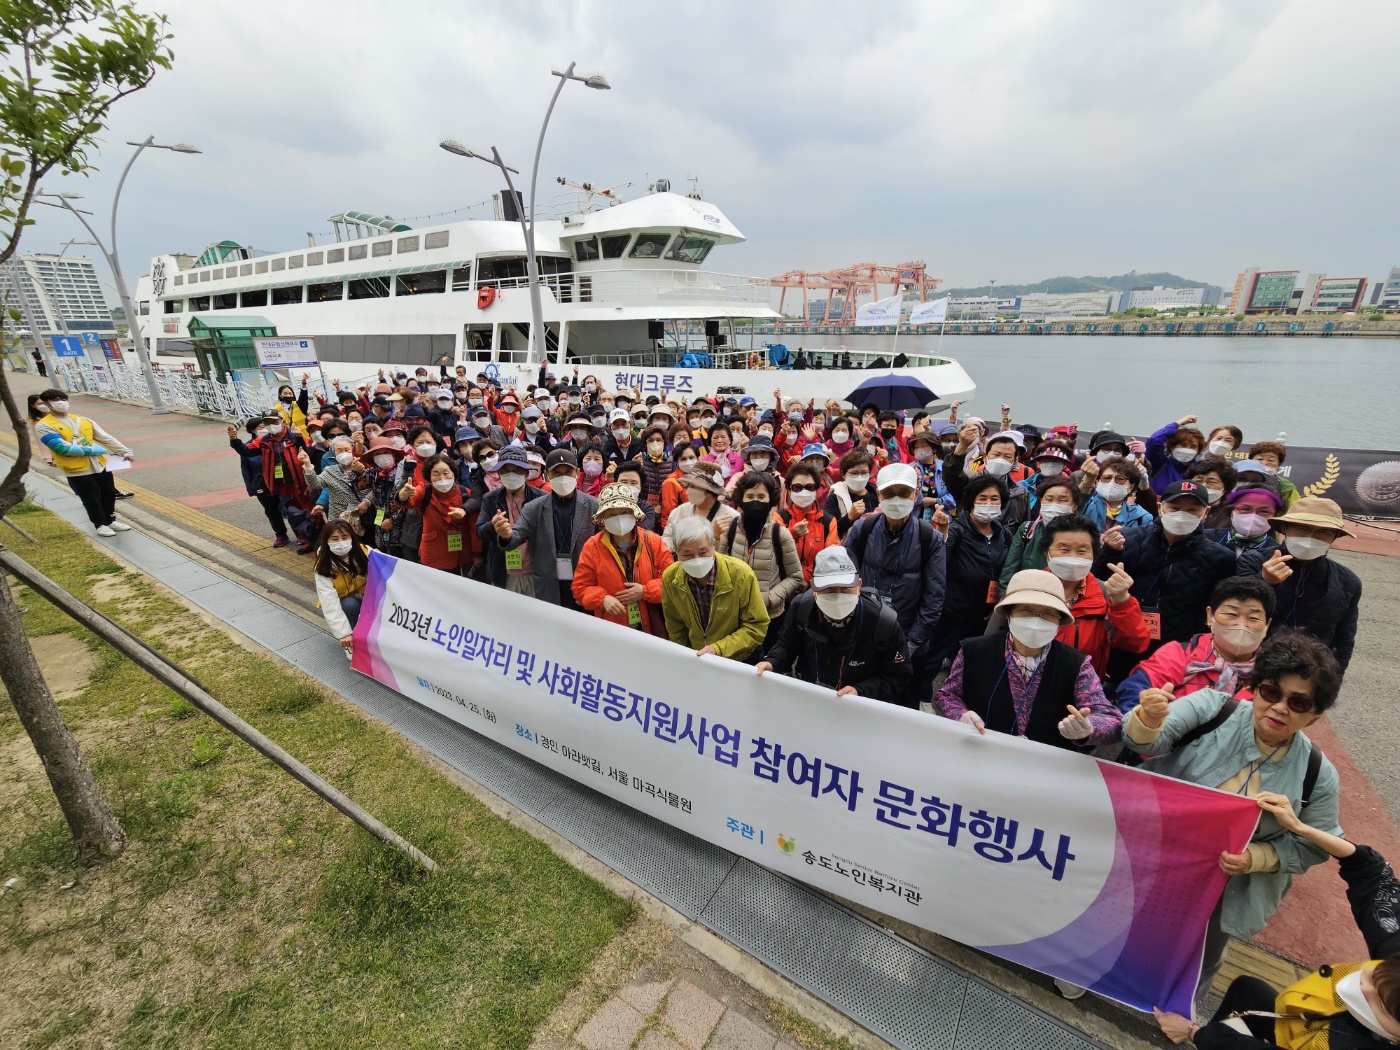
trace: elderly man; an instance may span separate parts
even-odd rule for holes
[[[491,521],[500,548],[508,552],[527,544],[530,550],[534,597],[574,610],[579,610],[572,591],[572,581],[583,547],[593,534],[592,518],[598,508],[598,499],[577,491],[578,465],[574,454],[566,449],[554,449],[543,464],[551,497],[524,504],[518,518],[512,523],[504,508],[496,510]]]
[[[770,621],[756,576],[745,562],[715,552],[711,525],[701,517],[689,517],[675,524],[673,535],[678,561],[665,569],[662,576],[662,611],[670,640],[695,650],[698,656],[717,655],[741,661],[763,642]]]
[[[906,706],[910,703],[909,682],[913,671],[907,643],[893,606],[872,595],[862,595],[861,580],[851,556],[844,546],[832,546],[816,553],[812,577],[812,590],[795,598],[783,620],[781,633],[755,669],[759,675],[771,670],[836,690],[836,696],[858,695]]]

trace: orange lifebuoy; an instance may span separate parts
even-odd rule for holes
[[[479,287],[478,294],[477,305],[479,309],[484,309],[490,306],[495,301],[497,294],[496,288],[489,286]]]
[[[754,370],[763,368],[763,356],[759,353],[755,352],[749,354],[748,361],[748,370]]]

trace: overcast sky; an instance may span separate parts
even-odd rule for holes
[[[750,240],[713,253],[706,268],[763,276],[868,261],[922,259],[951,285],[1026,282],[1052,276],[1163,270],[1227,285],[1245,265],[1379,277],[1400,260],[1400,213],[1397,209],[1400,4],[1249,0],[1120,3],[1112,0],[975,3],[573,2],[354,2],[350,0],[137,0],[170,16],[175,67],[115,110],[96,176],[65,187],[83,192],[103,223],[130,138],[191,142],[205,151],[197,157],[148,151],[131,174],[122,201],[120,246],[128,278],[146,271],[153,253],[199,250],[220,238],[275,251],[305,245],[307,231],[328,235],[327,216],[350,208],[411,218],[478,203],[500,187],[490,168],[439,151],[442,136],[499,150],[526,173],[557,65],[605,73],[614,90],[598,93],[570,83],[557,107],[541,161],[541,201],[552,198],[556,174],[639,195],[648,177],[667,176],[683,193],[690,175]],[[22,247],[50,251],[78,232],[70,217],[45,209]]]

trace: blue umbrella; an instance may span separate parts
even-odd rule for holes
[[[844,399],[860,408],[872,403],[878,410],[887,411],[922,408],[936,400],[937,396],[914,377],[892,373],[868,379],[848,394]]]

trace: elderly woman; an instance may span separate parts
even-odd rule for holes
[[[777,508],[779,490],[777,481],[770,473],[751,470],[741,475],[734,487],[733,499],[740,512],[717,537],[716,551],[745,561],[754,570],[771,623],[768,641],[773,641],[789,602],[807,588],[802,563],[792,534],[773,511]]]
[[[673,515],[671,528],[678,560],[664,571],[662,579],[662,608],[669,639],[696,651],[697,656],[716,655],[742,661],[763,643],[770,621],[755,574],[745,563],[727,555],[715,554],[710,525],[700,517],[690,517],[677,521]]]
[[[364,467],[355,454],[353,443],[349,437],[339,436],[331,441],[329,451],[333,458],[319,474],[309,473],[306,477],[309,490],[320,490],[317,503],[323,510],[327,521],[342,519],[349,521],[352,516],[357,519],[371,509],[372,502],[369,497],[370,483]],[[347,515],[347,511],[354,511],[353,515]]]
[[[576,603],[596,617],[659,637],[668,637],[661,609],[663,572],[675,559],[658,535],[638,527],[646,517],[630,484],[612,483],[603,487],[592,522],[604,530],[585,541],[574,574],[572,589]]]
[[[1207,688],[1177,699],[1170,685],[1144,691],[1123,725],[1124,741],[1131,750],[1148,757],[1145,770],[1250,797],[1270,792],[1286,796],[1308,825],[1338,835],[1338,773],[1302,731],[1335,704],[1343,673],[1327,645],[1300,631],[1281,631],[1258,649],[1249,678],[1254,695],[1250,702],[1237,701],[1227,693]],[[1248,940],[1264,928],[1290,887],[1292,876],[1327,860],[1326,852],[1265,813],[1244,853],[1221,853],[1220,866],[1230,877],[1207,931],[1201,986],[1208,987],[1222,964],[1230,935]]]
[[[678,548],[673,534],[675,527],[683,520],[695,518],[708,523],[714,532],[723,532],[738,513],[723,502],[724,492],[723,481],[720,466],[702,459],[678,480],[686,491],[686,502],[676,507],[669,516],[662,537],[672,552]]]

